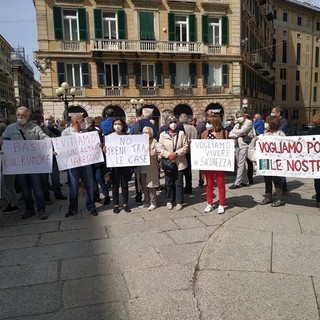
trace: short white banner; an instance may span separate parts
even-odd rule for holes
[[[105,137],[106,157],[107,167],[111,168],[114,167],[125,167],[146,166],[150,165],[149,144],[149,135],[145,134],[137,135],[122,135],[110,134]]]
[[[224,171],[234,171],[234,139],[192,139],[191,142],[191,168],[194,170],[201,170]]]
[[[2,164],[3,174],[6,175],[41,173],[52,173],[52,165],[53,151],[52,147],[51,138],[46,140],[3,140],[2,151],[3,151]]]
[[[100,139],[99,135],[97,131],[93,131],[91,132],[81,133],[58,137],[56,138],[52,138],[53,143],[56,154],[57,163],[60,171],[72,168],[78,167],[85,166],[96,163],[104,162],[103,153],[100,147]]]
[[[274,176],[299,177],[302,178],[320,178],[320,136],[259,136],[256,145],[257,171],[257,175]]]

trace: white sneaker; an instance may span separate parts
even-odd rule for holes
[[[182,209],[182,204],[177,204],[176,209],[176,211],[181,211]]]
[[[151,204],[148,208],[149,211],[155,210],[157,207],[155,204]]]
[[[138,207],[142,209],[143,208],[147,208],[147,205],[145,204],[143,204]]]
[[[223,214],[225,212],[224,207],[223,205],[219,205],[218,210],[218,214]]]
[[[168,202],[167,204],[167,208],[170,210],[172,210],[173,206],[172,203]]]
[[[204,210],[205,213],[208,213],[212,211],[213,209],[213,205],[209,205],[209,203],[206,208]]]

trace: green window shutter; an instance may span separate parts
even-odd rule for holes
[[[102,39],[103,37],[102,17],[102,13],[101,9],[94,9],[94,19],[95,37],[97,39]]]
[[[196,37],[196,16],[194,14],[190,14],[192,15],[189,15],[189,41],[194,42],[197,40]]]
[[[203,86],[206,87],[208,86],[209,68],[209,64],[205,63],[203,63],[202,66],[203,83]]]
[[[89,63],[81,63],[82,77],[82,84],[85,88],[85,86],[89,86],[90,84],[90,78]]]
[[[162,63],[156,63],[155,68],[156,74],[156,78],[157,86],[162,87],[163,85],[163,67]]]
[[[190,63],[189,66],[190,81],[191,86],[196,86],[196,79],[197,81],[196,74],[196,64],[194,63]]]
[[[153,40],[155,39],[154,32],[154,18],[153,13],[149,12],[142,12],[139,14],[140,30],[140,40]]]
[[[134,69],[135,81],[135,85],[137,86],[141,86],[141,63],[134,63]]]
[[[62,22],[62,18],[61,7],[54,6],[53,9],[54,26],[55,40],[63,40],[63,35]]]
[[[169,67],[170,81],[170,85],[173,86],[175,85],[176,71],[176,64],[174,63],[169,63]]]
[[[124,10],[120,10],[117,12],[118,18],[118,38],[121,39],[126,39],[126,17],[125,12]]]
[[[173,13],[168,13],[168,35],[169,39],[167,40],[171,41],[175,41],[175,14]]]
[[[79,26],[79,30],[80,40],[87,40],[87,24],[86,9],[84,8],[80,8],[79,10],[78,8]]]
[[[121,80],[121,84],[124,88],[124,86],[128,86],[128,78],[127,67],[127,63],[123,62],[121,62],[120,64],[119,62],[119,67]]]
[[[204,44],[208,44],[209,43],[208,34],[209,19],[208,16],[204,15],[202,17],[202,41]]]
[[[222,64],[222,85],[225,86],[223,87],[228,86],[228,64]]]
[[[222,45],[228,45],[228,34],[229,30],[228,23],[228,16],[222,16]]]
[[[106,84],[105,71],[104,67],[104,63],[102,62],[98,62],[96,63],[97,69],[97,73],[98,87],[104,87]]]
[[[58,78],[57,76],[58,84],[59,86],[64,82],[66,81],[65,76],[65,64],[62,62],[57,62],[57,74]]]

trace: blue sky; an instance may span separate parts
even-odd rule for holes
[[[35,9],[32,0],[0,0],[0,33],[14,49],[19,45],[24,47],[26,52],[27,60],[34,68],[35,74],[35,78],[39,80],[39,74],[33,63],[33,51],[37,51],[38,47],[37,40],[37,31]],[[320,7],[320,0],[309,0],[309,3]]]

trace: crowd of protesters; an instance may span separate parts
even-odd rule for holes
[[[44,115],[42,123],[38,124],[31,120],[29,109],[23,106],[16,109],[16,121],[10,124],[7,118],[0,116],[0,145],[5,140],[38,140],[97,131],[100,138],[100,146],[105,152],[104,137],[108,135],[148,134],[149,138],[150,166],[107,168],[104,153],[104,161],[91,165],[75,167],[67,170],[69,192],[68,196],[62,193],[60,175],[55,154],[53,156],[52,174],[19,174],[2,176],[2,196],[8,201],[3,213],[8,214],[20,212],[17,194],[21,193],[21,198],[24,202],[25,208],[22,218],[27,219],[37,213],[40,219],[48,219],[46,206],[52,203],[50,191],[52,191],[56,199],[69,201],[69,206],[65,218],[78,214],[78,201],[79,185],[86,194],[86,207],[91,216],[97,216],[96,203],[101,202],[104,206],[113,205],[113,211],[116,215],[122,210],[127,213],[131,212],[129,197],[129,182],[134,177],[136,194],[135,201],[141,207],[153,212],[157,207],[157,191],[161,190],[160,179],[161,167],[164,172],[164,193],[167,209],[172,210],[174,206],[178,212],[183,209],[184,195],[193,193],[192,180],[190,145],[192,139],[233,139],[235,148],[235,179],[229,189],[245,188],[254,183],[253,179],[254,165],[248,158],[248,150],[250,142],[262,135],[267,136],[275,135],[284,136],[289,134],[289,121],[284,118],[280,107],[274,107],[270,115],[264,119],[257,113],[252,118],[242,110],[238,110],[234,115],[228,115],[223,123],[220,116],[208,111],[202,119],[191,118],[185,113],[175,116],[171,109],[164,110],[162,115],[163,125],[158,129],[152,118],[152,108],[143,108],[140,116],[127,122],[122,118],[116,116],[112,107],[106,110],[105,117],[83,117],[80,113],[72,114],[69,123],[55,119],[49,114]],[[203,212],[208,213],[216,209],[213,201],[215,182],[218,188],[217,212],[222,215],[225,211],[226,188],[224,171],[206,170],[199,172],[199,187],[206,185],[206,205]],[[265,195],[261,205],[269,204],[274,207],[285,205],[283,194],[288,191],[285,177],[265,176]],[[314,119],[315,126],[308,134],[319,134],[320,116],[315,114]],[[316,203],[320,207],[320,179],[315,179]],[[272,192],[272,182],[275,188],[275,193]],[[120,205],[120,187],[122,200]],[[102,193],[103,199],[99,198]]]

